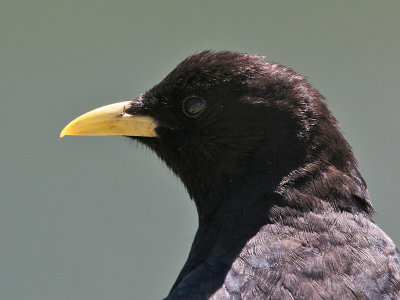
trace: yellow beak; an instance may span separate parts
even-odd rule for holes
[[[131,101],[125,101],[104,106],[85,113],[72,121],[61,131],[60,136],[61,138],[66,135],[104,136],[115,135],[132,136],[155,137],[157,136],[155,129],[157,125],[156,121],[152,118],[148,116],[136,115],[132,115],[125,113],[125,111]]]

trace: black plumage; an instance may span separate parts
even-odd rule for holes
[[[157,138],[131,137],[151,148],[182,181],[196,205],[199,216],[199,226],[188,259],[166,299],[400,299],[400,255],[393,242],[372,220],[373,208],[370,202],[366,185],[358,170],[356,161],[334,118],[328,109],[322,95],[301,76],[285,66],[266,61],[262,57],[232,52],[205,52],[188,57],[159,84],[131,102],[125,113],[150,116],[157,121]]]

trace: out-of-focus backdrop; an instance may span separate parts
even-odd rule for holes
[[[58,132],[73,118],[95,107],[131,98],[152,87],[185,57],[205,49],[226,49],[265,55],[271,60],[287,65],[303,75],[326,97],[357,157],[361,171],[368,184],[372,201],[377,211],[376,222],[400,245],[399,195],[400,145],[399,93],[400,79],[400,1],[392,1],[176,1],[92,1],[82,0],[56,1],[44,0],[30,1],[0,0],[0,295],[0,299],[58,299],[159,299],[166,296],[187,256],[197,224],[195,208],[178,179],[148,150],[120,137],[67,137],[60,141]]]

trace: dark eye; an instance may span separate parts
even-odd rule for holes
[[[186,115],[190,117],[195,117],[197,116],[205,110],[207,103],[203,98],[199,97],[195,96],[197,97],[190,97],[185,99],[183,103],[183,110]]]

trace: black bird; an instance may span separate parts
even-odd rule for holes
[[[372,220],[373,208],[370,202],[366,185],[358,170],[356,161],[334,118],[328,109],[323,96],[294,71],[277,63],[265,61],[263,57],[227,51],[217,52],[206,51],[188,58],[178,65],[162,82],[133,100],[96,109],[74,120],[62,131],[61,135],[121,135],[128,136],[150,147],[182,181],[197,206],[199,225],[188,259],[166,299],[400,299],[400,254],[392,241]]]

